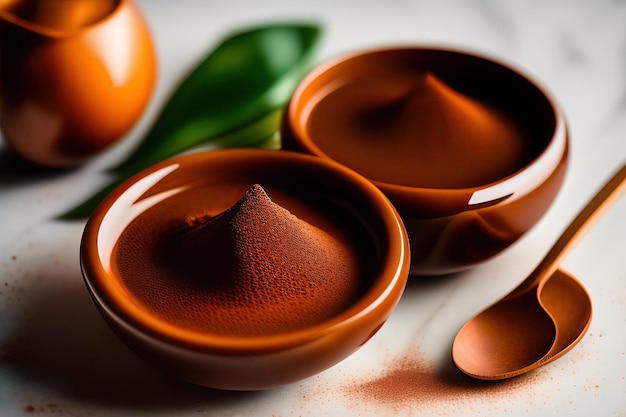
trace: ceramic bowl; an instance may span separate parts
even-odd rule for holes
[[[363,177],[339,164],[302,154],[272,150],[250,149],[214,151],[183,156],[162,162],[134,176],[112,192],[88,220],[81,243],[81,265],[87,287],[102,316],[120,337],[141,356],[158,367],[185,380],[209,387],[234,390],[256,390],[279,386],[314,375],[342,360],[359,348],[381,327],[398,302],[406,283],[410,260],[408,238],[396,210],[380,190]],[[266,335],[223,335],[174,324],[153,312],[120,276],[118,260],[126,255],[117,249],[124,231],[152,210],[162,210],[163,217],[153,216],[146,227],[148,231],[168,229],[170,213],[180,214],[176,205],[170,207],[168,202],[182,193],[199,193],[199,199],[190,199],[198,211],[218,213],[230,206],[254,183],[262,185],[270,197],[295,214],[293,202],[309,205],[320,216],[333,219],[358,239],[366,267],[357,278],[363,289],[356,301],[329,319],[300,328]],[[211,275],[211,265],[206,265],[207,276]]]
[[[411,274],[434,275],[451,273],[467,269],[500,253],[531,228],[549,208],[562,184],[567,167],[569,142],[567,124],[562,110],[546,88],[517,69],[492,59],[465,52],[433,48],[405,47],[364,51],[338,57],[323,64],[306,76],[295,91],[284,115],[282,133],[283,149],[304,152],[348,165],[370,179],[388,196],[399,212],[408,232],[412,255]],[[328,140],[312,128],[312,116],[323,100],[343,86],[361,82],[359,100],[372,100],[371,94],[386,94],[395,87],[381,87],[389,68],[400,68],[402,77],[407,78],[433,74],[447,85],[445,95],[454,90],[473,100],[485,103],[511,120],[523,133],[523,145],[528,152],[521,164],[505,174],[470,185],[432,186],[408,185],[399,181],[382,180],[351,164],[356,156],[362,165],[384,175],[386,170],[396,169],[393,159],[382,165],[368,160],[372,155],[360,156],[360,144],[373,139],[365,135],[352,140],[356,143],[347,160],[327,152]],[[453,159],[454,149],[442,152],[432,159],[450,174],[465,174],[458,162],[474,156],[470,152]],[[362,115],[366,128],[380,129],[381,122],[370,115]],[[382,131],[374,140],[381,154],[385,154],[386,131]],[[499,161],[504,153],[496,150],[483,156],[490,163]],[[403,116],[407,119],[420,118],[427,121],[430,116],[416,110]],[[379,84],[370,88],[364,80],[378,80]],[[407,167],[405,174],[419,168],[416,163]],[[337,134],[335,146],[345,139]],[[433,130],[451,127],[434,125]],[[462,133],[464,126],[455,127]]]

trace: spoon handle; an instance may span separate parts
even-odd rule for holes
[[[564,259],[581,239],[588,231],[626,190],[626,165],[623,165],[621,168],[588,203],[567,228],[553,246],[545,257],[526,280],[519,285],[510,295],[512,296],[524,292],[528,289],[540,284],[546,278],[552,275],[558,268]]]

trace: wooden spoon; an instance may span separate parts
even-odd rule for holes
[[[467,322],[458,333],[453,343],[452,354],[455,365],[467,374],[478,379],[493,380],[513,377],[532,370],[556,359],[572,349],[582,338],[590,323],[592,309],[589,295],[583,286],[571,275],[559,268],[560,264],[582,237],[621,195],[626,189],[626,166],[623,166],[593,198],[574,220],[527,279],[505,297]]]

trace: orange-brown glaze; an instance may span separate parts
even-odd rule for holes
[[[120,0],[39,0],[35,1],[29,0],[1,0],[0,7],[17,18],[29,23],[47,28],[56,29],[77,29],[98,22],[110,14],[116,8]]]

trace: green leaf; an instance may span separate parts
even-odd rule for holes
[[[243,127],[238,130],[216,138],[212,143],[218,147],[256,147],[260,146],[265,142],[267,138],[273,136],[279,129],[283,112],[282,108],[270,113],[262,117],[253,123]]]
[[[123,162],[109,171],[115,176],[113,182],[97,192],[84,202],[58,218],[64,220],[77,220],[89,217],[93,211],[106,195],[127,178],[157,162],[204,145],[209,145],[213,148],[238,147],[269,147],[276,148],[279,140],[277,134],[283,109],[298,83],[308,70],[313,51],[320,35],[320,27],[310,24],[281,24],[264,26],[237,33],[227,38],[203,60],[175,90],[147,135],[136,150]]]
[[[119,185],[123,182],[123,179],[118,179],[107,185],[81,204],[57,217],[58,220],[64,220],[68,221],[73,220],[81,220],[89,217],[104,198]]]
[[[238,130],[216,138],[211,142],[212,148],[243,147],[255,147],[275,149],[280,149],[280,144],[278,130],[281,122],[282,110],[276,110],[262,117],[253,123],[243,127]],[[97,192],[81,204],[57,217],[58,220],[64,220],[66,221],[87,219],[104,198],[127,178],[123,176],[121,176]]]
[[[225,40],[199,64],[175,91],[139,148],[123,163],[112,169],[113,174],[124,175],[136,172],[157,162],[235,130],[285,105],[296,86],[309,68],[312,51],[319,37],[320,30],[317,26],[301,24],[280,24],[260,27],[232,35]]]

